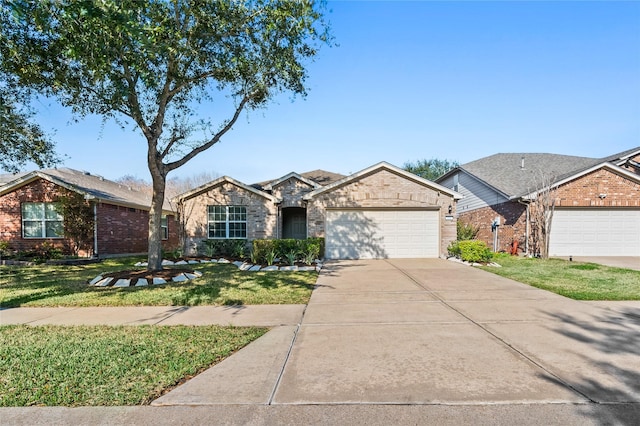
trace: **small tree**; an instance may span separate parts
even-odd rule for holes
[[[433,158],[428,160],[419,160],[415,162],[406,162],[403,167],[404,170],[408,171],[428,180],[434,180],[460,165],[457,161],[443,160]]]
[[[530,241],[531,243],[531,250],[534,255],[547,259],[549,255],[549,245],[552,222],[555,209],[556,201],[555,188],[552,187],[555,178],[540,172],[540,176],[535,181],[535,190],[531,191],[530,197],[529,212],[531,227]]]
[[[68,191],[59,197],[56,205],[56,209],[63,217],[64,228],[63,233],[64,237],[70,240],[71,244],[71,250],[73,255],[78,255],[80,250],[84,250],[88,253],[92,251],[92,244],[94,229],[94,214],[91,204],[79,193]]]

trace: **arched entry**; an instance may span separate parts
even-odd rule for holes
[[[286,239],[288,238],[293,239],[305,239],[307,236],[306,213],[306,209],[297,207],[282,208],[283,229],[283,233],[282,237]]]

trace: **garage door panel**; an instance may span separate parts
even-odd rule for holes
[[[386,258],[419,257],[438,257],[439,251],[439,211],[392,210],[351,210],[347,211],[329,210],[326,217],[326,257],[331,258]]]
[[[551,256],[640,256],[640,210],[588,209],[559,209],[554,212],[551,231],[549,252]]]

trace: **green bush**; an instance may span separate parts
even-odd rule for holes
[[[484,241],[474,240],[466,240],[457,242],[458,247],[460,251],[460,258],[465,261],[472,262],[483,262],[485,263],[490,261],[493,255],[493,254],[487,245]]]
[[[457,228],[457,241],[473,240],[476,238],[479,231],[479,227],[471,224],[466,224],[459,219],[456,224]]]
[[[315,260],[323,256],[324,248],[324,238],[308,238],[303,240],[290,239],[268,240],[253,240],[251,257],[254,263],[266,264],[270,266],[274,263],[275,258],[279,258],[291,265],[301,261],[310,265]]]
[[[459,241],[455,241],[451,242],[447,249],[450,256],[460,257],[461,254],[459,245]]]
[[[208,239],[202,241],[200,249],[207,257],[216,257],[225,256],[242,259],[246,257],[247,249],[247,239]]]

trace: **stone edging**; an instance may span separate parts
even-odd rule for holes
[[[190,265],[206,263],[213,263],[232,264],[244,271],[251,271],[255,272],[260,271],[314,271],[319,272],[323,266],[321,262],[317,261],[315,266],[277,266],[273,265],[264,267],[260,265],[256,265],[249,263],[237,261],[232,262],[224,258],[219,259],[182,261],[174,262],[167,260],[162,261],[162,266],[177,265]],[[142,266],[147,266],[147,262],[139,262],[133,265],[137,267]]]
[[[116,279],[112,277],[105,277],[101,274],[99,275],[89,282],[89,285],[100,287],[128,287],[133,286],[137,287],[150,285],[149,284],[146,278],[137,278],[135,283],[133,284],[131,279]],[[202,273],[198,271],[194,271],[193,273],[182,273],[174,277],[169,281],[173,282],[182,282],[203,276]],[[163,278],[156,277],[152,279],[152,285],[166,284],[168,281]]]

